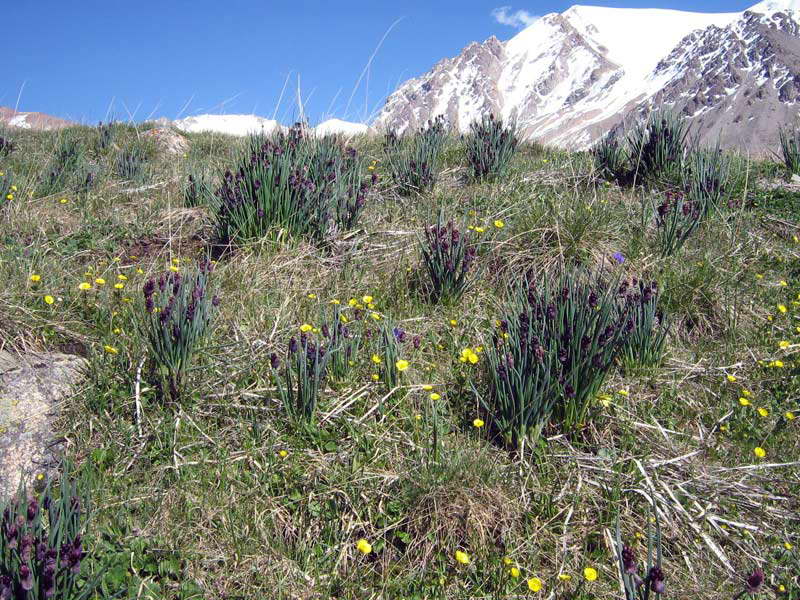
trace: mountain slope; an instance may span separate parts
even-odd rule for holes
[[[760,150],[773,143],[776,117],[783,122],[797,114],[798,49],[796,37],[800,0],[767,0],[742,13],[709,14],[657,9],[623,9],[575,6],[560,14],[546,15],[505,43],[494,38],[467,46],[458,57],[441,61],[429,72],[405,83],[389,97],[374,126],[402,130],[415,127],[442,113],[462,132],[479,116],[487,111],[517,120],[525,136],[567,147],[585,148],[625,119],[634,117],[656,105],[668,103],[697,119],[707,140],[723,132],[723,145],[751,145]],[[762,78],[766,72],[774,90]]]
[[[5,107],[0,107],[0,124],[21,129],[45,130],[58,129],[76,124],[75,122],[36,112],[25,112]]]

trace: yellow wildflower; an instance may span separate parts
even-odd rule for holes
[[[767,417],[769,414],[769,410],[763,407],[759,407],[757,410],[757,411],[761,417]]]
[[[409,362],[401,359],[396,362],[396,367],[398,371],[405,371],[409,366]]]
[[[519,568],[515,567],[511,567],[509,570],[509,574],[510,574],[512,578],[517,578],[520,576],[520,572]]]
[[[584,578],[590,582],[595,581],[598,577],[598,573],[596,569],[592,567],[586,567],[583,571]]]
[[[477,428],[479,428],[483,427],[485,423],[484,422],[482,419],[478,418],[477,418],[473,420],[473,426]]]
[[[379,313],[375,312],[371,312],[370,314],[371,318],[372,318],[377,321],[381,319],[381,315]]]
[[[335,305],[339,305],[342,303],[337,299],[332,299],[330,302],[330,304]]]
[[[499,229],[504,227],[504,225],[505,225],[503,221],[499,219],[498,219],[493,222],[494,226]]]
[[[788,551],[792,550],[793,549],[793,545],[789,542],[788,541],[784,542],[784,548]]]
[[[373,302],[373,297],[369,295],[366,295],[362,297],[362,302],[367,305]]]
[[[381,364],[382,360],[377,354],[373,354],[371,358],[372,362],[376,364]]]
[[[759,458],[764,458],[766,455],[766,451],[761,447],[755,447],[753,451],[756,457]]]
[[[95,279],[95,283],[100,286],[105,285],[106,281],[102,278],[99,277]]]
[[[783,304],[777,304],[777,308],[779,312],[783,314],[787,313],[787,307]]]
[[[469,564],[470,560],[469,556],[464,552],[458,549],[455,553],[455,559],[460,563],[465,565]]]
[[[119,282],[114,285],[114,288],[118,290],[122,290],[125,286],[124,283],[120,282]]]
[[[288,451],[287,451],[284,449],[283,449],[278,452],[278,453],[281,458],[286,458],[288,455]]]
[[[794,413],[790,411],[787,411],[784,415],[785,419],[790,421],[795,419],[796,417]]]
[[[118,354],[118,350],[114,347],[109,345],[105,345],[104,348],[105,352],[110,354],[114,354],[114,355]]]
[[[563,573],[558,575],[558,579],[562,581],[570,581],[572,577],[572,576],[568,574]]]
[[[787,287],[788,286],[788,282],[785,280],[780,280],[779,283],[779,285],[783,287]]]
[[[505,557],[504,556],[503,561],[506,566],[508,566],[512,565],[513,562],[511,558],[509,557]]]
[[[306,333],[312,330],[313,326],[307,323],[305,323],[300,326],[300,331],[304,333]]]
[[[312,299],[312,300],[317,298],[316,294],[312,293],[310,293],[306,296],[310,299]]]
[[[128,277],[123,274],[118,274],[117,278],[121,281],[127,281],[128,279]]]
[[[527,585],[530,591],[537,592],[541,590],[543,585],[541,579],[537,577],[533,577],[527,581]]]
[[[34,282],[38,282],[41,280],[41,276],[38,274],[32,274],[30,277],[30,281],[36,283]]]
[[[45,295],[43,299],[46,304],[51,305],[53,304],[55,300],[54,300],[53,296],[49,295]]]
[[[790,342],[788,341],[780,341],[779,344],[779,348],[784,349],[788,348],[790,346]]]
[[[379,375],[377,374],[372,374],[371,377],[372,380],[377,382],[378,380],[379,382]]]
[[[727,381],[732,383],[736,381],[737,379],[734,375],[728,374],[726,376]]]
[[[429,384],[426,384],[422,386],[422,389],[425,391],[431,391],[433,388],[433,386]]]
[[[169,268],[170,271],[174,272],[178,272],[179,270],[179,268],[178,267],[174,265],[170,265]]]
[[[441,395],[435,392],[434,392],[429,395],[430,399],[436,401],[441,399]]]
[[[89,282],[83,282],[78,285],[79,289],[84,291],[89,290],[90,290],[92,286],[91,285]]]
[[[367,540],[362,538],[358,540],[356,544],[356,548],[363,554],[368,554],[372,552],[372,546]]]
[[[453,326],[457,326],[457,320],[455,319],[450,319],[449,322],[450,325]]]
[[[750,401],[746,398],[742,397],[739,398],[739,403],[741,406],[745,406],[745,407],[750,405]]]

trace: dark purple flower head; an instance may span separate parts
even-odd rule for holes
[[[33,574],[31,570],[27,565],[24,564],[19,567],[18,576],[20,585],[22,589],[26,591],[30,591],[33,587]]]
[[[659,594],[664,593],[665,589],[664,579],[665,579],[663,571],[658,567],[655,566],[650,569],[648,576],[648,580],[650,583],[650,589],[654,592]]]
[[[272,369],[278,369],[280,365],[280,360],[275,352],[270,355],[270,364]]]
[[[30,500],[27,511],[27,515],[28,521],[33,521],[36,517],[39,511],[39,502],[34,498]]]
[[[399,328],[395,327],[393,330],[393,334],[395,339],[400,343],[404,343],[406,339],[406,332],[403,330]]]
[[[624,572],[627,574],[635,574],[637,570],[636,559],[634,551],[628,546],[624,546],[621,554],[623,565]]]
[[[748,593],[754,594],[759,592],[763,584],[764,580],[764,573],[762,569],[756,568],[748,577],[746,581],[746,588]]]

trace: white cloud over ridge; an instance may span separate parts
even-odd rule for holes
[[[511,6],[502,6],[492,10],[491,15],[500,24],[509,26],[514,28],[521,29],[530,25],[541,17],[534,15],[523,9],[519,9],[513,12]]]

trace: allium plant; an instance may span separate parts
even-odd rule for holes
[[[184,207],[196,207],[209,205],[213,205],[216,198],[214,189],[205,172],[199,169],[193,169],[189,174],[186,181],[183,186]]]
[[[381,362],[379,366],[379,375],[381,380],[387,389],[391,390],[397,387],[400,379],[400,370],[397,365],[401,357],[404,345],[411,340],[409,335],[402,329],[395,326],[387,320],[384,319],[378,340],[380,351]]]
[[[270,361],[280,398],[285,410],[298,422],[311,424],[315,417],[319,400],[320,392],[324,387],[327,366],[335,350],[326,347],[306,333],[302,333],[299,338],[292,337],[289,342],[285,360],[281,361],[277,354],[271,354]]]
[[[98,150],[103,151],[111,147],[116,136],[116,123],[113,119],[107,123],[99,122],[97,128],[98,136],[96,144]]]
[[[180,398],[186,374],[191,365],[201,343],[209,332],[213,317],[219,304],[219,298],[210,290],[209,280],[213,267],[209,261],[202,261],[196,269],[184,275],[170,271],[157,278],[150,278],[143,286],[143,313],[139,321],[139,327],[148,345],[149,354],[155,375],[164,395],[176,401]]]
[[[86,183],[89,171],[86,159],[86,152],[82,143],[77,139],[68,135],[65,135],[59,139],[53,155],[39,183],[37,194],[44,196],[81,186]]]
[[[329,375],[334,379],[339,380],[344,378],[350,370],[350,363],[356,361],[361,347],[361,337],[353,332],[350,326],[343,317],[344,313],[340,305],[333,305],[329,318],[321,325],[321,334],[329,348],[335,348],[336,352],[331,352],[327,365]]]
[[[384,151],[390,174],[401,196],[420,193],[433,188],[439,174],[440,156],[449,131],[443,116],[430,121],[417,132],[399,138],[394,132],[389,132],[385,138]]]
[[[650,596],[658,597],[666,591],[665,575],[662,569],[661,532],[658,517],[654,510],[655,517],[653,520],[655,527],[648,520],[648,547],[646,564],[644,570],[641,574],[635,551],[630,547],[622,543],[619,521],[617,521],[615,546],[619,570],[624,587],[626,600],[649,600]]]
[[[11,139],[6,136],[0,136],[0,156],[8,156],[15,148],[13,143]]]
[[[790,174],[800,174],[800,128],[786,129],[780,128],[779,135],[783,161]]]
[[[363,160],[354,149],[344,147],[334,138],[315,138],[307,135],[302,127],[294,126],[288,134],[278,133],[272,137],[252,136],[235,172],[227,171],[217,194],[216,220],[218,236],[224,242],[244,242],[265,237],[280,230],[322,241],[329,239],[339,231],[355,228],[365,204],[368,191],[378,178],[362,179]]]
[[[704,207],[700,201],[689,200],[681,193],[666,192],[662,203],[657,206],[656,213],[657,241],[662,258],[676,254],[698,227],[704,218]]]
[[[659,364],[663,357],[665,344],[669,330],[669,325],[663,313],[659,308],[659,299],[660,291],[656,281],[648,283],[634,278],[631,282],[623,281],[620,285],[618,292],[619,301],[623,304],[627,319],[625,323],[625,330],[629,332],[621,351],[623,360],[632,365],[655,366]]]
[[[700,206],[703,217],[723,207],[723,201],[727,199],[731,190],[731,171],[730,158],[718,147],[711,149],[696,150],[689,155],[687,167],[684,171],[684,187],[687,198]]]
[[[628,135],[629,151],[631,166],[636,181],[656,181],[664,179],[679,180],[686,155],[690,146],[688,121],[679,114],[668,111],[659,111],[651,114],[645,121],[637,123]]]
[[[441,213],[436,224],[426,228],[424,237],[420,241],[423,266],[428,279],[428,294],[431,301],[435,303],[442,302],[447,303],[458,302],[472,281],[470,275],[475,264],[476,248],[471,242],[469,234],[461,232],[454,224],[452,220],[443,225]]]
[[[491,114],[471,124],[469,133],[463,137],[466,151],[467,158],[472,168],[473,176],[477,181],[493,181],[505,173],[517,149],[519,141],[514,123],[507,124],[500,118],[496,118]]]
[[[88,499],[78,482],[67,473],[61,477],[58,492],[50,482],[39,497],[28,497],[23,488],[16,497],[0,505],[2,516],[0,523],[0,600],[20,599],[35,600],[51,598],[61,600],[77,600],[91,597],[96,588],[96,582],[87,582],[81,570],[87,554],[83,546],[82,537],[88,512]]]
[[[484,407],[507,444],[518,449],[527,438],[536,439],[552,416],[568,429],[585,420],[591,398],[595,397],[613,366],[614,360],[630,335],[629,309],[618,297],[616,284],[607,284],[602,276],[579,272],[567,272],[556,278],[545,276],[538,281],[526,278],[514,291],[492,342],[486,350],[486,394],[479,394]]]
[[[591,153],[594,160],[595,167],[602,178],[610,181],[614,181],[620,185],[624,185],[628,183],[631,174],[629,158],[627,150],[623,141],[621,141],[616,131],[612,130],[605,136],[592,148]]]
[[[146,150],[137,145],[118,151],[114,164],[115,173],[120,177],[129,181],[141,182],[147,179],[148,173],[148,156]]]

